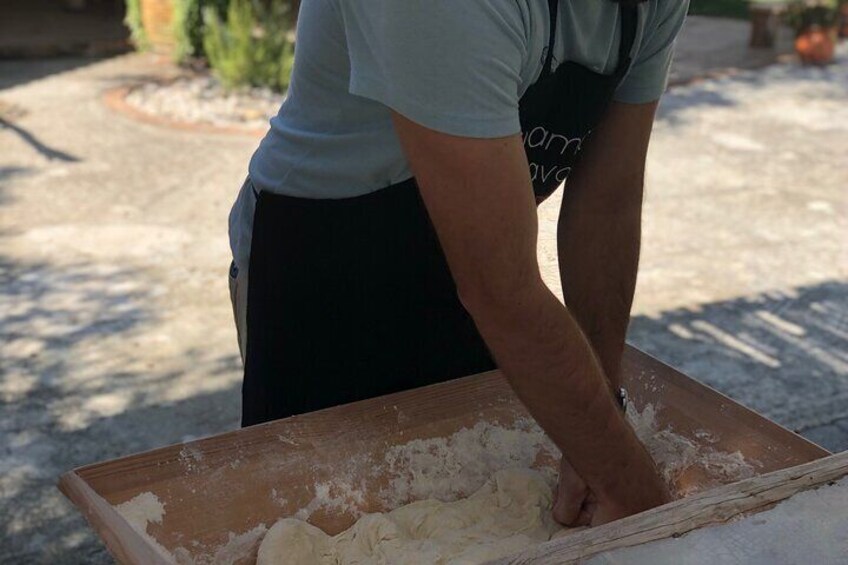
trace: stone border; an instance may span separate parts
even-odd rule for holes
[[[128,103],[125,98],[136,88],[141,87],[141,82],[108,89],[102,96],[103,102],[112,110],[138,122],[188,132],[234,135],[242,135],[261,138],[266,134],[267,129],[263,130],[234,126],[220,126],[207,123],[176,120],[146,112]],[[176,80],[177,77],[166,80],[153,81],[162,84]]]

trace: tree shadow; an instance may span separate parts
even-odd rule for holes
[[[25,142],[41,155],[49,161],[79,162],[80,158],[68,153],[48,146],[42,142],[34,135],[25,129],[4,118],[0,117],[0,130],[7,129],[15,133]]]
[[[9,203],[12,199],[7,192],[11,180],[17,177],[22,177],[30,175],[34,173],[34,169],[30,167],[10,166],[0,166],[0,205]],[[0,230],[0,234],[2,234],[2,230]]]
[[[838,60],[835,64],[823,67],[801,65],[796,62],[788,62],[778,63],[758,69],[746,70],[728,70],[728,74],[671,86],[663,96],[657,112],[657,121],[673,126],[685,124],[689,119],[689,113],[705,108],[732,107],[740,105],[747,101],[752,94],[765,87],[771,87],[825,84],[837,86],[829,92],[824,92],[819,89],[816,93],[817,98],[834,98],[842,101],[848,93],[848,83],[845,63]]]
[[[832,281],[787,291],[777,291],[756,296],[673,310],[656,317],[637,316],[632,321],[627,339],[635,346],[659,358],[788,428],[797,431],[831,451],[848,450],[848,282]]]
[[[68,56],[66,57],[54,57],[39,59],[0,59],[0,91],[42,79],[53,75],[67,72],[102,61],[107,57],[82,56]]]
[[[151,330],[160,321],[154,310],[157,291],[144,269],[80,262],[62,265],[0,258],[0,502],[0,563],[112,563],[110,556],[82,517],[55,488],[57,476],[73,467],[238,428],[240,360],[235,354],[192,348],[176,350],[177,363],[169,367],[150,364]],[[810,433],[827,429],[831,439],[813,437],[832,450],[848,447],[848,403],[848,283],[830,282],[786,292],[767,294],[667,312],[655,318],[635,317],[631,326],[630,342],[787,426]]]
[[[151,307],[156,302],[154,286],[143,270],[79,262],[59,267],[43,263],[14,261],[0,256],[0,482],[0,563],[112,563],[104,548],[80,514],[55,488],[58,475],[75,467],[238,427],[240,362],[237,355],[191,349],[178,352],[178,369],[151,364],[149,329],[158,319]]]

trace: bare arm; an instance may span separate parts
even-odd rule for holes
[[[564,192],[558,226],[558,253],[563,295],[567,306],[588,338],[613,388],[620,386],[620,366],[635,288],[640,245],[644,167],[647,149],[657,103],[635,105],[614,103],[586,146]]]
[[[505,376],[538,423],[568,457],[575,469],[597,496],[603,514],[610,519],[627,515],[664,502],[665,491],[648,455],[622,417],[610,392],[600,364],[574,318],[542,282],[536,257],[537,217],[527,164],[519,135],[495,139],[477,139],[451,136],[424,128],[395,113],[393,121],[442,245],[461,298]]]

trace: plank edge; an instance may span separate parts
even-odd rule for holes
[[[848,450],[810,462],[714,488],[614,522],[547,542],[507,557],[492,561],[487,565],[515,565],[529,563],[574,563],[602,552],[634,546],[687,533],[698,528],[721,524],[741,514],[757,510],[789,498],[796,494],[848,476]],[[704,512],[705,507],[713,510]]]
[[[61,475],[57,487],[81,511],[89,524],[99,535],[110,553],[118,562],[136,565],[172,565],[172,561],[167,560],[137,531],[129,523],[115,508],[99,495],[73,470]]]

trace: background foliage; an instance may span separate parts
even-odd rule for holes
[[[214,72],[224,85],[229,88],[245,86],[264,86],[281,92],[288,87],[294,56],[294,45],[291,39],[291,16],[289,4],[280,2],[263,3],[253,0],[231,0],[224,21],[213,7],[207,6],[203,11],[203,45],[206,56]]]
[[[176,44],[174,56],[178,61],[183,62],[193,58],[199,58],[204,56],[203,37],[203,10],[212,9],[221,19],[226,17],[229,0],[174,0],[174,33]]]

